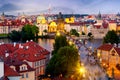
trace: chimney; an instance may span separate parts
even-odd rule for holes
[[[21,48],[21,44],[19,44],[19,48]]]
[[[5,57],[8,57],[9,55],[9,53],[5,53]]]
[[[26,46],[26,49],[29,49],[29,46]]]
[[[117,47],[117,45],[118,44],[114,43],[114,47]]]
[[[16,42],[14,42],[14,48],[16,46]]]
[[[27,39],[26,43],[29,42]]]

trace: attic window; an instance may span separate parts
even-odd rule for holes
[[[113,56],[115,56],[115,51],[113,50],[111,54]]]

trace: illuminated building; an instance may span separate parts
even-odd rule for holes
[[[69,17],[71,18],[65,18],[65,22],[68,23],[74,23],[75,22],[75,18],[73,17]]]
[[[117,25],[116,21],[114,20],[110,20],[109,23],[109,30],[113,30],[116,31]]]
[[[50,21],[48,28],[48,32],[56,32],[57,30],[57,26],[56,22],[52,21],[51,23]]]
[[[101,46],[97,48],[97,52],[101,65],[107,72],[110,77],[112,76],[112,72],[111,74],[112,71],[112,67],[114,69],[114,73],[115,77],[119,77],[120,79],[119,74],[120,76],[120,69],[119,71],[117,67],[115,66],[119,64],[120,64],[120,48],[116,47],[116,45],[106,44],[105,44],[101,45]]]
[[[57,23],[57,30],[60,31],[64,32],[64,19],[62,13],[60,12],[58,16]]]
[[[37,17],[37,24],[36,25],[39,29],[39,33],[38,34],[39,36],[44,35],[44,31],[43,33],[44,30],[48,30],[48,25],[46,20],[44,16],[42,15],[41,15]]]

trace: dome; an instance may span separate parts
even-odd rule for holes
[[[49,26],[55,26],[56,28],[57,24],[55,22],[51,22]]]
[[[39,16],[38,15],[37,20],[45,20],[45,17],[43,16]]]
[[[37,19],[37,23],[44,23],[42,24],[46,23],[46,20],[44,16],[38,16]]]

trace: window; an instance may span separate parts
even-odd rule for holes
[[[20,75],[23,77],[21,78],[24,78],[24,74]]]
[[[28,78],[29,77],[27,72],[26,74],[26,78]]]

